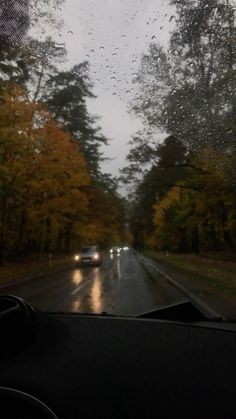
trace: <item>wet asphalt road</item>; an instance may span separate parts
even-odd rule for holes
[[[185,300],[183,294],[178,290],[172,286],[160,275],[154,278],[147,274],[137,257],[132,251],[127,251],[119,255],[115,256],[105,255],[102,267],[84,267],[68,269],[49,276],[32,280],[1,290],[1,293],[17,295],[27,300],[35,307],[43,311],[64,312],[97,313],[105,312],[118,315],[136,315],[166,305]]]

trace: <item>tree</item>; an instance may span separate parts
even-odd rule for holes
[[[97,118],[92,116],[88,113],[86,99],[95,97],[92,92],[92,84],[89,78],[89,64],[86,62],[76,65],[71,70],[60,72],[56,75],[51,77],[47,84],[47,89],[44,100],[55,118],[72,136],[74,141],[80,149],[84,156],[89,166],[92,175],[96,180],[100,175],[100,163],[102,160],[102,155],[100,151],[100,146],[107,143],[107,139],[101,134],[100,129],[96,124]]]
[[[191,182],[200,186],[196,190],[185,187],[186,181],[177,182],[177,185],[173,187],[160,199],[159,198],[154,206],[154,219],[156,243],[160,249],[165,249],[168,243],[170,250],[199,252],[201,250],[221,250],[223,249],[232,251],[235,247],[234,233],[235,229],[235,220],[233,215],[234,209],[234,188],[231,182],[227,181],[226,174],[228,167],[228,161],[224,155],[219,156],[213,148],[208,148],[193,157],[192,164],[202,168],[202,171],[188,171],[188,178],[191,177]]]
[[[19,46],[22,42],[23,37],[25,36],[26,32],[29,27],[29,0],[2,0],[0,8],[0,55],[9,50],[13,46]]]
[[[0,119],[0,213],[0,239],[2,252],[1,259],[10,255],[17,249],[18,253],[32,249],[44,251],[56,249],[66,250],[70,249],[70,240],[75,222],[79,222],[87,211],[88,199],[84,188],[89,185],[90,179],[85,162],[81,154],[72,142],[69,134],[62,131],[52,118],[49,112],[40,104],[30,102],[24,89],[15,84],[2,83],[0,99],[1,106]]]
[[[64,0],[53,0],[45,1],[25,0],[21,1],[17,0],[3,0],[0,11],[0,27],[1,31],[0,40],[1,45],[0,50],[0,75],[4,80],[11,81],[15,81],[25,86],[28,83],[27,87],[32,93],[34,100],[38,99],[42,93],[41,91],[45,84],[45,79],[55,72],[55,65],[65,58],[66,53],[64,45],[53,42],[50,36],[46,36],[44,40],[39,41],[34,35],[34,31],[31,31],[31,37],[27,33],[30,26],[32,28],[37,26],[37,36],[42,24],[49,28],[55,27],[60,28],[62,23],[55,16],[55,10]]]
[[[232,25],[233,7],[221,0],[212,2],[200,0],[196,1],[181,2],[172,0],[177,9],[176,28],[172,34],[168,50],[157,44],[150,44],[148,54],[143,56],[140,70],[136,80],[140,87],[140,101],[135,104],[134,111],[142,116],[148,125],[161,128],[181,139],[186,147],[197,150],[208,144],[223,149],[233,146],[231,130],[235,112],[234,101],[235,93],[235,72],[231,61],[236,59],[234,49],[236,32],[229,29]]]
[[[139,97],[132,110],[144,119],[145,129],[134,137],[131,143],[132,147],[127,157],[129,164],[124,171],[127,180],[136,183],[134,205],[141,217],[135,228],[142,228],[148,239],[163,249],[168,243],[172,249],[198,252],[200,248],[231,249],[235,248],[234,234],[236,217],[235,136],[235,43],[236,32],[234,28],[233,6],[230,1],[219,0],[215,1],[193,0],[187,1],[171,0],[176,9],[176,26],[170,37],[168,48],[155,43],[150,44],[148,53],[143,55],[139,72],[135,80],[140,89]],[[170,134],[162,144],[158,141],[157,130],[161,130]],[[140,178],[140,165],[144,173]]]

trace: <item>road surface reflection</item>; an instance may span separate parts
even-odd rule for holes
[[[75,285],[79,285],[82,281],[83,280],[83,276],[81,272],[81,270],[77,269],[76,269],[73,274],[72,281]]]
[[[78,299],[73,302],[72,303],[72,310],[76,312],[79,312],[80,311],[81,303],[80,299]]]
[[[94,278],[90,294],[91,306],[92,310],[97,313],[102,311],[103,304],[102,303],[102,279],[100,275],[100,271],[97,267],[94,273]]]

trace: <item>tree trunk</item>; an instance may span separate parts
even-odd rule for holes
[[[199,254],[200,250],[199,232],[199,230],[198,226],[195,226],[192,232],[192,250],[194,253]]]

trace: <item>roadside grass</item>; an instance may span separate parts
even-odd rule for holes
[[[53,255],[53,257],[50,261],[48,255],[34,255],[29,258],[25,259],[18,262],[6,262],[0,265],[0,286],[4,284],[9,285],[7,284],[13,281],[16,282],[24,279],[30,277],[36,276],[41,274],[45,274],[53,272],[61,267],[65,266],[68,264],[72,263],[72,257],[68,255]]]
[[[192,281],[197,281],[201,284],[216,289],[222,293],[229,295],[236,295],[236,262],[221,260],[219,255],[216,253],[210,255],[210,258],[206,257],[208,255],[180,254],[174,254],[170,253],[167,257],[167,254],[163,252],[157,252],[151,250],[145,251],[145,255],[153,259],[163,266],[169,269],[174,273],[179,273],[184,275]]]

